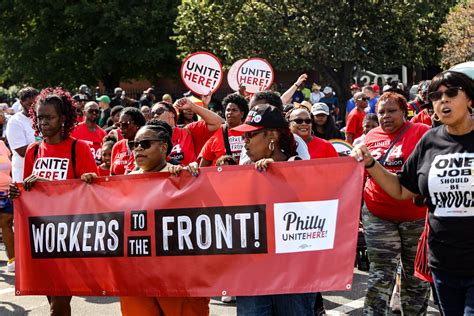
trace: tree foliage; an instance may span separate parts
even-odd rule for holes
[[[217,55],[228,66],[238,59],[258,56],[268,59],[274,68],[281,70],[295,70],[314,69],[320,72],[326,80],[332,84],[340,95],[347,95],[349,84],[355,69],[366,69],[379,72],[403,65],[417,67],[438,63],[439,55],[437,48],[440,42],[438,34],[439,27],[454,1],[399,0],[371,0],[367,1],[349,0],[336,1],[332,0],[213,0],[192,0],[181,3],[175,25],[175,36],[181,56],[200,50],[207,50]]]
[[[442,58],[441,61],[441,66],[446,69],[456,64],[467,61],[474,60],[474,0],[468,0],[460,3],[452,9],[447,18],[445,23],[441,27],[441,37],[446,41],[441,51]]]
[[[94,84],[101,79],[109,89],[117,86],[120,80],[144,78],[152,80],[169,72],[170,68],[177,65],[175,43],[169,39],[172,33],[172,26],[177,13],[178,0],[149,1],[137,0],[64,1],[56,0],[2,0],[0,4],[0,53],[1,79],[31,84],[36,86],[57,85],[73,86],[82,83]]]

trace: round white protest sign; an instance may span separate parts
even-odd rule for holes
[[[265,60],[260,58],[253,58],[249,59],[241,65],[237,73],[237,81],[239,85],[243,84],[246,88],[246,91],[250,93],[255,93],[270,88],[273,82],[274,78],[274,74],[273,69],[269,63]]]
[[[339,155],[340,156],[349,156],[353,148],[353,146],[349,143],[343,140],[337,139],[330,139],[329,141],[333,146]]]
[[[187,88],[196,94],[201,95],[206,95],[210,93],[214,93],[219,87],[222,81],[223,75],[222,65],[218,58],[211,54],[206,52],[198,52],[190,55],[183,61],[180,72],[181,78]]]
[[[239,84],[237,81],[237,73],[240,67],[247,59],[241,59],[237,61],[232,65],[227,74],[227,79],[229,86],[232,90],[237,91],[239,90]]]

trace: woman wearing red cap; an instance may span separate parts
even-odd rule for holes
[[[245,146],[247,154],[258,170],[266,170],[272,162],[296,160],[300,159],[296,155],[296,143],[282,112],[275,107],[267,104],[260,104],[253,107],[249,113],[244,124],[233,129],[237,131],[244,132]],[[274,315],[289,316],[314,315],[315,293],[304,293],[300,294],[265,295],[259,296],[245,296],[237,297],[237,314],[245,316],[248,315]],[[252,280],[248,280],[245,282],[252,282]]]

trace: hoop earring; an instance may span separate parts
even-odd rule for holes
[[[274,140],[271,140],[268,147],[271,152],[273,153],[275,149],[275,145]]]

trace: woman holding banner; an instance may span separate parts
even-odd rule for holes
[[[399,201],[388,196],[373,179],[369,177],[366,182],[364,190],[364,198],[365,204],[362,211],[362,220],[370,265],[368,285],[368,289],[364,305],[364,311],[369,314],[386,314],[389,310],[390,299],[393,289],[398,263],[401,257],[404,274],[402,274],[401,303],[404,313],[410,315],[425,315],[429,298],[429,283],[420,280],[414,276],[414,263],[418,241],[423,230],[426,207],[415,204],[412,199]],[[423,124],[413,124],[406,121],[407,102],[403,96],[393,92],[386,92],[380,98],[377,104],[377,113],[380,126],[373,129],[365,136],[365,143],[368,149],[384,168],[392,172],[399,171],[403,163],[412,152],[418,141],[427,131],[429,127]]]
[[[129,142],[131,148],[133,148],[133,153],[138,170],[132,171],[131,174],[139,174],[151,172],[170,172],[176,175],[184,168],[180,166],[174,166],[167,162],[167,156],[170,154],[172,146],[172,128],[165,122],[152,119],[137,132],[134,141]],[[127,316],[133,316],[138,315],[143,316],[152,315],[175,316],[173,315],[200,316],[209,315],[209,298],[199,297],[120,297],[122,315]],[[186,168],[194,175],[197,175],[197,164],[194,163]]]
[[[275,107],[268,104],[260,104],[253,107],[246,119],[245,123],[235,128],[235,131],[244,132],[245,148],[250,159],[256,165],[256,169],[261,171],[266,170],[271,163],[281,161],[287,161],[300,160],[296,152],[296,143],[282,112]],[[237,297],[237,311],[238,315],[246,316],[254,315],[297,316],[314,315],[314,309],[316,293],[305,293],[303,294],[293,294],[250,296],[243,296]]]
[[[44,141],[33,143],[27,148],[25,156],[24,181],[23,185],[25,190],[29,191],[37,181],[47,181],[80,178],[83,174],[96,172],[96,164],[88,145],[83,141],[75,139],[69,136],[77,122],[76,117],[77,113],[70,94],[58,87],[54,89],[48,88],[42,90],[36,101],[35,106],[31,107],[34,128],[37,134],[44,136]],[[71,315],[70,303],[72,296],[48,296],[51,315]],[[9,186],[9,198],[17,198],[21,195],[19,188],[14,183]],[[58,165],[58,160],[62,161]]]
[[[429,87],[429,99],[433,104],[435,115],[444,124],[428,131],[417,144],[414,150],[397,175],[386,170],[372,155],[365,145],[355,147],[352,154],[358,161],[363,161],[369,174],[378,185],[393,198],[400,200],[410,199],[419,194],[424,197],[428,208],[428,220],[429,232],[428,236],[429,264],[442,310],[445,315],[474,315],[474,235],[471,230],[474,225],[473,185],[474,149],[474,123],[470,117],[474,96],[474,81],[464,74],[453,71],[444,71],[433,78]]]

